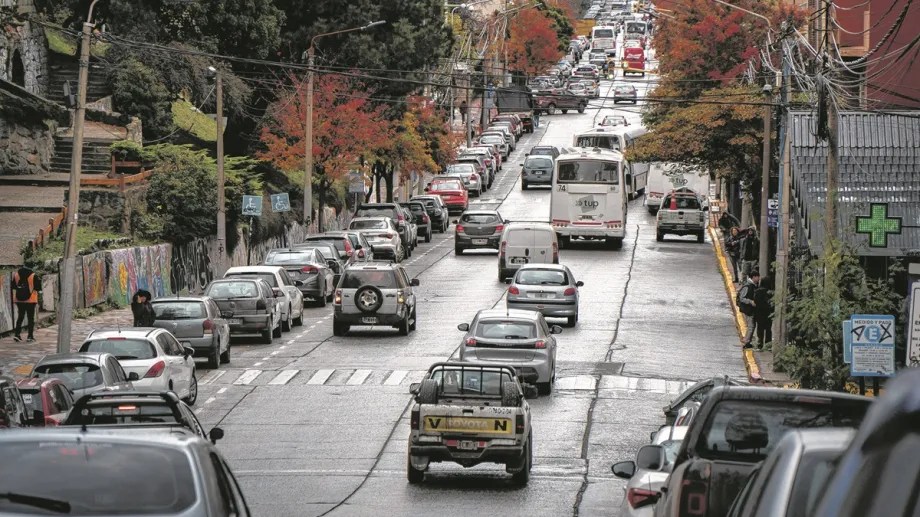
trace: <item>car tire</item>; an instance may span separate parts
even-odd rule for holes
[[[411,322],[409,326],[409,330],[414,332],[417,328],[417,307],[413,307],[413,310],[411,316]]]
[[[183,401],[190,406],[193,406],[197,400],[198,396],[198,385],[197,374],[195,370],[193,370],[191,383],[189,387],[189,392],[188,396]]]
[[[263,344],[272,344],[273,340],[273,333],[272,329],[266,329],[261,332],[261,340]]]
[[[333,335],[339,337],[344,336],[347,331],[344,325],[334,319],[333,320]]]
[[[560,110],[562,114],[566,114],[568,113],[568,109],[562,109]]]
[[[226,364],[230,362],[231,358],[231,346],[229,342],[228,342],[226,351],[220,354],[220,355],[219,359],[220,363]]]
[[[303,309],[303,304],[301,307],[300,315],[292,320],[293,324],[293,326],[299,327],[303,325],[303,316],[304,318]]]
[[[438,396],[439,386],[437,381],[433,379],[425,379],[420,383],[416,399],[419,404],[438,404]]]
[[[425,475],[425,471],[416,469],[412,465],[411,458],[407,456],[407,479],[409,484],[421,484],[424,480]]]
[[[215,369],[219,368],[220,355],[219,348],[219,336],[218,338],[218,345],[212,349],[209,353],[207,363],[207,367],[211,369]]]
[[[705,239],[704,236],[704,230],[703,232],[702,230],[697,233],[697,242],[699,243],[703,243]]]
[[[292,326],[292,307],[289,306],[287,316],[285,320],[281,322],[281,328],[283,332],[290,332]]]
[[[405,316],[396,327],[399,332],[400,336],[408,336],[410,332],[409,318],[409,314],[406,314]]]
[[[517,390],[517,382],[504,382],[502,385],[502,407],[519,407],[521,402],[520,394]]]
[[[328,293],[323,292],[321,295],[316,301],[317,306],[320,307],[324,307],[327,305],[328,299]]]
[[[621,250],[623,243],[623,239],[619,238],[606,238],[605,243],[608,249],[615,250]]]
[[[512,475],[512,479],[514,483],[520,486],[524,486],[528,484],[530,476],[530,471],[532,467],[532,435],[529,435],[526,443],[525,444],[525,451],[522,452],[524,465],[520,471]]]
[[[425,237],[425,241],[426,243],[430,243],[432,238],[431,234],[432,232],[432,230],[430,230],[426,233]]]
[[[273,338],[281,338],[282,336],[282,326],[279,322],[279,325],[273,329],[273,330],[272,334]]]
[[[568,327],[575,327],[578,319],[577,316],[569,316],[566,323]]]
[[[380,289],[375,286],[369,284],[365,284],[357,289],[354,296],[354,302],[356,307],[363,313],[375,313],[383,305],[384,297]],[[371,305],[362,307],[361,302],[363,293],[367,291],[373,292],[377,300]]]
[[[656,231],[656,241],[658,242],[662,242],[664,237],[664,233],[660,231]]]
[[[457,245],[455,245],[455,250],[454,248],[455,255],[462,255],[463,253],[463,248]]]
[[[555,115],[556,111],[556,105],[554,104],[549,104],[546,109],[546,113],[549,115]]]
[[[504,283],[505,279],[507,278],[507,274],[505,270],[503,268],[499,267],[498,272],[498,280],[500,283]]]
[[[542,396],[547,396],[552,393],[553,381],[551,380],[546,382],[537,384],[538,393]]]
[[[586,105],[581,105],[578,109],[578,113],[582,114],[585,113],[586,109]]]

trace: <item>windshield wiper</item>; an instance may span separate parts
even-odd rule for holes
[[[71,513],[71,505],[66,501],[31,495],[9,492],[5,493],[0,493],[0,499],[5,499],[13,503],[35,507],[57,513]]]

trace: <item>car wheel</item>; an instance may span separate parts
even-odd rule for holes
[[[552,386],[553,382],[551,380],[546,382],[537,384],[538,393],[542,396],[549,396],[552,392]]]
[[[220,363],[226,364],[230,362],[231,358],[231,349],[230,342],[229,344],[228,342],[226,351],[220,354],[219,361],[220,359]]]
[[[546,113],[550,115],[555,115],[556,111],[556,105],[554,104],[549,104],[551,105],[547,106]]]
[[[261,339],[264,345],[265,344],[271,344],[273,340],[273,333],[272,329],[266,329],[261,332]]]
[[[400,335],[404,336],[408,336],[410,331],[409,319],[409,315],[407,314],[403,319],[397,326]]]
[[[530,471],[532,467],[532,435],[529,435],[526,443],[525,444],[525,449],[522,453],[523,459],[522,457],[523,466],[520,471],[512,475],[513,482],[519,486],[523,486],[528,484],[530,476]]]
[[[219,336],[218,339],[218,343],[209,354],[207,364],[208,368],[215,369],[219,368],[219,361],[220,357],[219,346]]]
[[[419,484],[424,481],[425,471],[416,469],[412,465],[411,458],[407,456],[407,479],[410,484]]]
[[[425,237],[425,242],[428,243],[430,243],[432,238],[431,234],[432,232],[432,230],[427,231]]]
[[[462,255],[463,251],[463,248],[457,245],[455,245],[455,255]]]
[[[586,110],[586,105],[581,105],[578,109],[578,113],[583,114]]]
[[[292,309],[289,305],[287,317],[282,323],[281,326],[282,331],[287,332],[291,331],[292,325]]]
[[[384,298],[380,289],[372,285],[365,285],[358,288],[355,293],[354,302],[357,308],[364,313],[374,313],[380,308],[383,303]]]
[[[569,109],[562,109],[560,110],[562,114],[567,114],[568,110]]]
[[[700,231],[697,235],[697,242],[699,243],[703,243],[704,241],[704,231]]]
[[[577,316],[571,316],[567,317],[567,326],[569,327],[573,327],[576,325],[577,321]]]
[[[279,321],[279,325],[273,329],[272,334],[273,338],[281,338],[282,336],[282,326],[280,322]]]
[[[528,190],[529,187],[527,182],[526,181],[522,181],[521,186],[522,191],[524,190]]]
[[[417,328],[417,308],[413,306],[413,309],[411,317],[411,322],[409,326],[409,330],[414,332]]]
[[[319,296],[316,302],[318,307],[325,307],[327,304],[328,298],[328,294],[324,292]]]
[[[190,383],[188,396],[183,400],[190,406],[194,405],[197,400],[198,394],[198,385],[197,374],[193,369],[192,376],[191,383]]]

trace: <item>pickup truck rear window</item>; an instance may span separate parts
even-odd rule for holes
[[[754,401],[721,401],[708,419],[702,433],[703,438],[696,447],[696,453],[707,459],[725,459],[753,463],[760,461],[768,455],[780,440],[785,432],[791,429],[832,427],[859,428],[869,404],[861,403],[833,403],[819,404],[788,402]]]
[[[512,382],[511,377],[505,373],[494,371],[487,371],[475,369],[448,369],[434,371],[430,378],[436,380],[439,384],[443,395],[464,395],[493,396],[497,397],[501,395],[501,386],[503,382]]]

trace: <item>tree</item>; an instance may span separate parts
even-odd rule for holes
[[[509,68],[522,72],[528,75],[536,75],[558,61],[563,55],[559,47],[559,40],[553,26],[553,22],[540,11],[533,9],[524,9],[515,15],[514,22],[510,28],[510,39],[507,44]]]
[[[139,117],[143,122],[143,130],[145,138],[159,138],[171,132],[174,128],[171,113],[171,105],[173,97],[154,70],[134,58],[130,57],[120,61],[119,66],[109,69],[109,80],[113,90],[113,108],[120,113]]]

